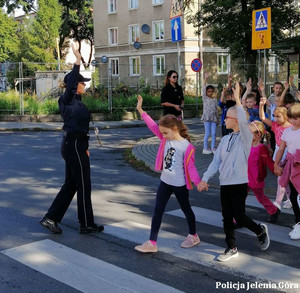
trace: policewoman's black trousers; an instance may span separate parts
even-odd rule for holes
[[[89,157],[87,152],[88,148],[88,138],[82,138],[68,137],[64,136],[61,147],[61,152],[65,162],[65,181],[59,192],[53,202],[46,215],[50,219],[60,223],[69,206],[76,192],[77,192],[77,205],[79,222],[81,226],[89,226],[94,224],[94,219],[91,200],[90,164]]]

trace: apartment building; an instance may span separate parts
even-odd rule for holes
[[[217,47],[204,35],[200,37],[195,35],[193,25],[187,24],[184,14],[180,18],[180,24],[181,41],[172,41],[172,30],[170,16],[171,6],[175,0],[96,0],[94,4],[94,22],[95,56],[98,66],[101,80],[104,84],[110,74],[113,86],[120,83],[132,86],[137,86],[142,78],[150,86],[160,88],[163,84],[165,73],[172,69],[178,71],[181,83],[186,89],[191,91],[195,90],[196,73],[191,68],[191,61],[195,58],[201,58],[204,68],[209,66],[210,70],[225,80],[230,70],[230,57],[226,50]]]
[[[180,27],[181,41],[172,40],[172,30],[174,30],[174,21],[171,25],[170,14],[171,8],[178,0],[95,0],[94,5],[94,25],[95,57],[99,71],[101,84],[111,83],[113,87],[121,83],[133,87],[138,86],[142,80],[152,87],[161,88],[163,84],[165,73],[173,68],[179,72],[180,82],[188,92],[196,93],[196,74],[191,67],[192,60],[196,58],[201,59],[203,65],[200,75],[205,71],[209,71],[213,77],[208,81],[214,85],[225,84],[229,73],[238,74],[238,67],[233,64],[227,49],[217,47],[204,32],[199,36],[195,35],[193,26],[187,23],[184,13],[180,18]],[[280,66],[276,56],[271,56],[266,63],[267,81],[267,88],[270,88],[275,80],[283,81],[286,77],[286,66]],[[198,4],[205,0],[195,1],[195,11],[198,10]]]

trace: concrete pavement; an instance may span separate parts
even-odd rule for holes
[[[212,160],[213,155],[202,155],[204,132],[204,128],[199,119],[193,118],[195,119],[185,119],[185,124],[189,127],[193,145],[196,147],[196,166],[201,177]],[[155,137],[151,137],[140,140],[134,147],[132,151],[137,160],[141,160],[154,171],[155,159],[159,144],[159,140]],[[0,135],[2,131],[62,131],[62,122],[57,122],[35,123],[33,122],[0,122]],[[95,125],[101,130],[106,129],[121,128],[126,128],[145,127],[145,123],[141,120],[126,120],[122,121],[95,121]],[[270,198],[275,199],[277,187],[277,178],[274,174],[269,173],[265,181],[266,184],[265,191]],[[219,188],[218,174],[215,177],[210,180],[209,184],[211,188]],[[217,129],[217,144],[220,140],[221,136],[221,130],[219,126]],[[101,131],[100,132],[100,139],[101,137]]]

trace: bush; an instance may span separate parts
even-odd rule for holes
[[[40,109],[41,110],[40,113],[43,114],[49,115],[50,114],[59,114],[59,111],[57,99],[45,99],[43,103],[41,104]]]
[[[14,91],[10,91],[8,92],[1,92],[0,95],[0,106],[1,114],[11,114],[16,113],[20,111],[20,101],[19,94]]]
[[[41,101],[34,95],[27,93],[24,96],[24,110],[26,114],[34,115],[43,114],[47,115],[54,114],[59,114],[57,98],[46,98],[45,100]],[[137,92],[129,96],[128,92],[116,94],[114,94],[112,98],[112,120],[120,120],[125,111],[135,111],[137,100]],[[107,97],[97,92],[92,93],[88,91],[83,97],[83,101],[89,110],[94,113],[109,113]],[[0,114],[19,114],[20,108],[19,93],[14,91],[0,93]],[[143,106],[145,110],[157,109],[161,109],[160,96],[160,92],[155,94],[147,93],[141,93],[144,101]],[[195,97],[189,96],[185,96],[185,109],[191,110],[195,109],[196,100]],[[201,108],[202,100],[200,97],[198,103],[199,108]]]

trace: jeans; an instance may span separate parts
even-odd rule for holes
[[[211,136],[211,149],[213,149],[215,148],[216,136],[216,126],[217,126],[216,122],[205,121],[204,124],[205,131],[204,144],[204,149],[208,149],[208,141],[210,134]]]

